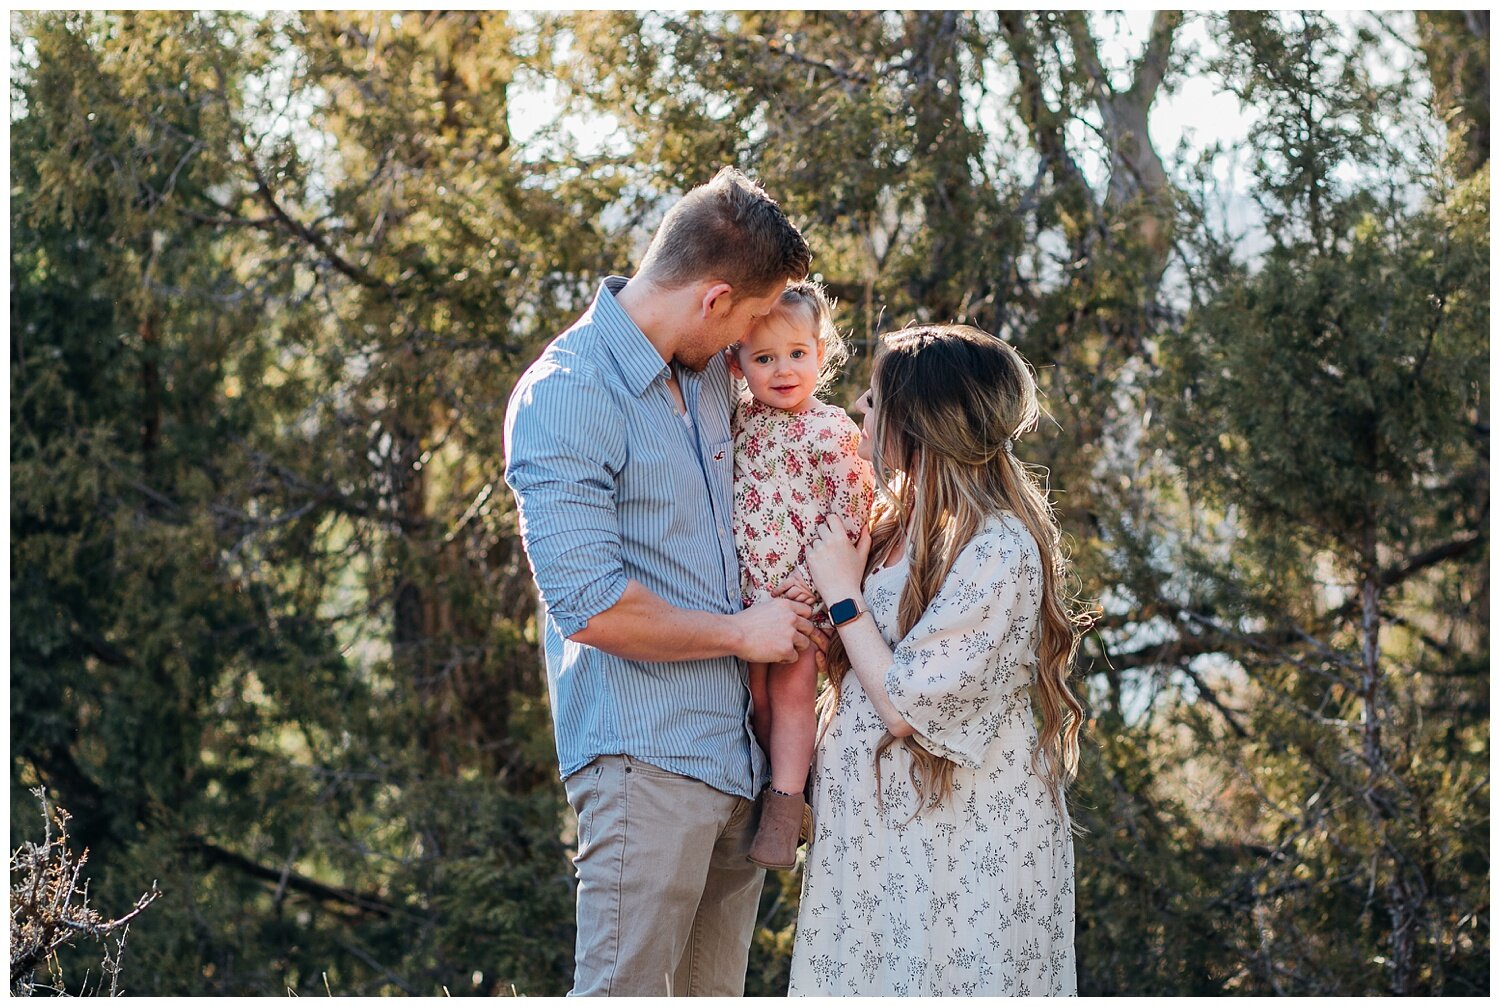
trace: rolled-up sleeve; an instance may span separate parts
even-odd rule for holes
[[[622,561],[620,525],[616,505],[616,478],[625,459],[624,424],[617,403],[588,366],[551,362],[537,365],[524,376],[510,399],[505,426],[505,477],[517,500],[522,538],[544,605],[563,637],[583,630],[590,619],[614,605],[625,592],[627,581]]]

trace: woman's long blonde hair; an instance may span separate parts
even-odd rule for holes
[[[908,633],[933,600],[959,554],[988,517],[1004,510],[1016,514],[1036,541],[1042,565],[1038,663],[1034,692],[1042,719],[1032,763],[1061,807],[1066,785],[1076,776],[1083,707],[1066,683],[1085,617],[1073,614],[1065,586],[1065,563],[1058,525],[1042,483],[1012,452],[1012,441],[1037,426],[1039,414],[1035,381],[1028,364],[1008,343],[977,328],[960,325],[916,325],[886,335],[871,380],[874,413],[873,466],[878,487],[866,576],[905,528],[910,565],[897,612],[898,637]],[[900,739],[912,757],[910,774],[919,809],[940,804],[951,791],[954,763],[925,750],[913,737]],[[829,685],[819,700],[824,730],[836,708],[849,659],[836,634],[826,660]],[[887,732],[876,751],[876,773],[883,752],[897,740]]]

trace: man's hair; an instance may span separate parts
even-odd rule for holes
[[[812,254],[799,231],[760,186],[733,167],[725,166],[710,181],[691,190],[668,211],[651,242],[638,271],[663,288],[674,289],[698,279],[719,279],[733,287],[735,296],[760,296],[785,281],[802,279],[808,272]]]

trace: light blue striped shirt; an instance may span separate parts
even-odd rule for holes
[[[731,380],[723,357],[715,357],[702,372],[674,368],[692,422],[685,424],[666,381],[672,371],[615,299],[626,278],[608,277],[585,315],[550,344],[522,376],[509,402],[505,425],[506,479],[517,499],[523,542],[541,595],[549,689],[561,772],[564,779],[601,755],[624,754],[739,796],[755,797],[766,780],[766,758],[751,733],[745,664],[736,657],[667,662],[635,662],[565,639],[616,603],[632,578],[674,606],[729,615],[740,610],[739,571],[732,530]]]

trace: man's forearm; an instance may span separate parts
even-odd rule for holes
[[[585,627],[568,639],[629,660],[648,661],[678,661],[739,655],[744,649],[742,634],[733,616],[683,609],[669,603],[636,581],[630,580],[620,598],[608,609],[591,617]]]

